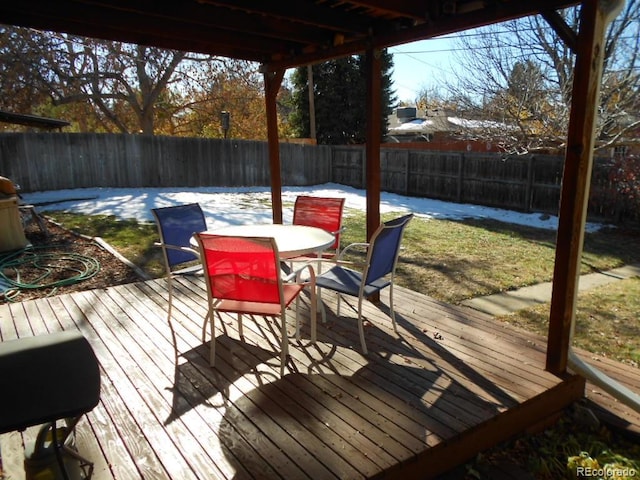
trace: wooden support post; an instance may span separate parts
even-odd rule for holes
[[[270,176],[272,203],[272,211],[273,223],[282,224],[283,219],[282,208],[282,190],[281,169],[277,115],[276,100],[284,75],[284,70],[277,71],[264,71],[265,96],[267,120],[268,148],[270,171]]]
[[[307,68],[308,95],[309,108],[310,132],[310,138],[316,140],[316,122],[315,105],[314,86],[313,69],[312,65],[308,65]]]
[[[573,328],[577,295],[592,168],[594,141],[594,129],[599,102],[599,92],[602,73],[605,33],[610,18],[623,1],[586,0],[582,3],[580,27],[577,46],[571,109],[563,175],[552,294],[548,338],[546,367],[548,371],[560,375],[566,372]]]
[[[366,187],[367,227],[367,240],[371,237],[380,224],[380,204],[381,174],[380,157],[382,101],[382,83],[381,58],[379,50],[370,48],[366,52],[366,65],[367,105],[366,109],[367,119],[366,144],[365,152],[366,158]]]

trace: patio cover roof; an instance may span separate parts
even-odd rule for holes
[[[367,60],[367,190],[367,229],[370,235],[379,222],[380,176],[380,61],[376,51],[380,48],[433,37],[534,14],[541,14],[576,54],[573,96],[563,176],[546,368],[555,373],[565,374],[569,363],[571,341],[593,156],[593,135],[602,69],[603,39],[608,23],[624,5],[624,0],[370,0],[352,1],[330,0],[190,0],[167,2],[143,0],[21,0],[0,3],[0,23],[180,50],[205,53],[260,62],[264,72],[274,221],[282,223],[281,187],[276,100],[285,69],[365,51]],[[579,32],[571,31],[557,11],[572,5],[582,5],[582,18]]]
[[[156,2],[149,0],[25,0],[1,3],[0,8],[0,23],[10,24],[186,51],[207,53],[286,67],[290,67],[363,51],[368,48],[379,48],[436,36],[537,13],[552,17],[556,10],[579,3],[574,0],[393,0],[370,0],[352,1],[330,0],[186,0],[178,2]]]

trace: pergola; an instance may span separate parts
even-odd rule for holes
[[[593,156],[594,135],[600,83],[605,29],[624,4],[624,0],[393,0],[279,0],[186,0],[178,2],[155,2],[148,0],[23,0],[19,2],[1,2],[0,11],[1,23],[180,50],[217,55],[259,62],[264,76],[274,223],[282,223],[281,180],[276,105],[276,97],[286,69],[362,52],[367,54],[367,140],[366,144],[367,228],[369,236],[380,222],[380,165],[381,71],[379,50],[394,45],[425,39],[539,13],[575,52],[576,64],[561,196],[546,367],[552,373],[563,376],[573,364],[570,347],[581,259]],[[572,31],[557,11],[570,6],[581,6],[580,31]]]

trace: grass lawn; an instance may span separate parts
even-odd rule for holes
[[[579,293],[576,311],[576,325],[574,335],[574,345],[593,353],[611,358],[637,367],[640,366],[640,278],[632,278]],[[499,317],[497,319],[542,335],[547,334],[549,308],[549,304],[541,304],[512,314]]]

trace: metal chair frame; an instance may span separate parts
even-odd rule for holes
[[[333,258],[337,256],[340,250],[341,234],[344,230],[342,224],[342,220],[345,198],[306,196],[302,195],[297,197],[294,206],[293,219],[292,224],[310,226],[321,228],[335,236],[335,243],[328,249],[322,253],[321,258]],[[303,257],[308,260],[313,257]]]
[[[413,216],[413,213],[382,223],[372,236],[370,242],[364,243],[353,243],[345,247],[341,252],[337,260],[333,262],[334,266],[326,272],[316,277],[316,284],[318,289],[329,289],[338,293],[337,315],[340,315],[340,294],[346,294],[358,298],[358,324],[361,347],[364,354],[368,354],[364,333],[364,328],[362,312],[362,303],[364,299],[369,297],[389,286],[390,311],[394,331],[397,333],[393,295],[396,268],[399,256],[402,237],[406,226]],[[350,262],[343,260],[345,255],[357,249],[366,249],[367,254],[365,263]],[[323,321],[326,314],[322,307]],[[361,271],[355,270],[351,267],[363,269]]]
[[[200,205],[196,203],[177,205],[178,206],[163,207],[151,209],[158,231],[160,239],[155,245],[161,247],[165,266],[165,278],[167,282],[168,298],[167,321],[170,329],[174,350],[175,362],[178,363],[178,356],[177,337],[172,320],[172,312],[174,291],[173,278],[182,275],[202,274],[202,268],[199,262],[199,252],[191,246],[190,242],[193,235],[207,229],[205,217]],[[206,332],[206,317],[202,329],[202,338],[204,342]],[[182,267],[187,264],[191,265]]]
[[[311,342],[316,343],[316,323],[317,307],[315,281],[315,273],[311,265],[307,264],[283,277],[280,267],[280,257],[275,239],[268,237],[229,236],[199,233],[195,235],[198,242],[207,287],[208,305],[208,316],[210,323],[210,365],[215,367],[215,319],[216,313],[222,323],[221,313],[237,313],[239,335],[243,337],[242,315],[258,315],[266,317],[281,318],[281,365],[280,374],[284,374],[288,353],[288,336],[286,328],[286,312],[292,301],[296,299],[296,340],[300,340],[299,303],[299,296],[305,286],[309,286],[311,291]]]

